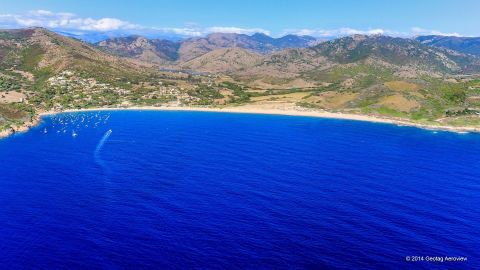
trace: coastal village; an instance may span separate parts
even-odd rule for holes
[[[141,82],[134,86],[130,81],[124,82],[124,87],[114,86],[109,83],[103,83],[99,82],[94,78],[83,78],[71,71],[66,70],[56,76],[50,77],[47,81],[48,85],[53,91],[62,93],[61,99],[65,100],[65,102],[60,101],[54,105],[53,110],[80,108],[92,106],[97,106],[97,103],[103,105],[112,105],[117,104],[123,106],[129,106],[142,101],[151,105],[167,104],[174,105],[178,105],[182,102],[193,102],[196,100],[187,94],[184,88],[173,85],[165,85],[162,81],[152,82]]]

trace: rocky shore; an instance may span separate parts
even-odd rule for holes
[[[16,133],[19,133],[26,132],[31,128],[39,124],[41,120],[41,115],[36,115],[29,121],[17,126],[12,126],[5,130],[0,131],[0,139],[3,138],[10,136]]]

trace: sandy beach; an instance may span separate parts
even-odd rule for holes
[[[371,115],[367,115],[343,113],[314,110],[294,106],[276,107],[267,107],[251,105],[243,105],[245,106],[216,108],[206,107],[186,107],[174,106],[152,107],[146,106],[97,108],[83,109],[74,109],[55,112],[45,112],[38,114],[41,116],[70,112],[97,111],[132,110],[148,110],[171,111],[188,111],[211,112],[236,113],[255,114],[287,115],[290,116],[303,116],[325,118],[350,120],[359,121],[364,121],[378,123],[392,124],[402,126],[410,126],[432,130],[439,130],[464,133],[467,132],[480,132],[480,127],[467,126],[463,127],[459,126],[429,125],[413,122],[405,119],[381,117]]]
[[[20,126],[6,130],[0,132],[0,139],[16,133],[25,132],[40,122],[42,116],[64,113],[75,112],[100,111],[131,110],[147,110],[170,111],[188,111],[211,112],[234,113],[257,114],[285,115],[292,116],[303,116],[325,118],[350,120],[359,121],[364,121],[378,123],[392,124],[402,126],[410,126],[432,130],[441,130],[461,133],[472,132],[480,132],[480,127],[467,126],[463,127],[438,125],[428,125],[412,122],[404,119],[381,117],[370,115],[365,115],[322,111],[293,106],[280,106],[272,107],[253,105],[246,105],[242,106],[217,108],[205,107],[191,107],[169,106],[156,107],[146,106],[120,107],[95,108],[83,109],[71,109],[59,111],[53,111],[41,112],[35,119]]]

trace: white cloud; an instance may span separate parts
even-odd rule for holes
[[[267,35],[271,35],[270,31],[260,28],[248,28],[230,27],[226,27],[216,26],[214,27],[210,27],[206,29],[207,34],[208,33],[231,33],[242,34],[246,34],[250,35],[256,33],[262,33]]]
[[[246,28],[231,26],[221,26],[201,27],[193,23],[186,24],[186,27],[147,27],[135,24],[116,18],[99,18],[81,17],[75,14],[66,12],[54,12],[46,10],[35,10],[20,14],[0,14],[0,28],[14,28],[31,27],[35,26],[48,28],[53,30],[81,34],[86,32],[90,33],[95,32],[121,32],[125,34],[144,34],[152,36],[159,35],[170,35],[182,37],[197,37],[217,32],[228,33],[247,34],[262,33],[267,35],[271,35],[271,31],[260,28]],[[377,34],[401,37],[411,37],[421,35],[438,35],[461,36],[457,32],[449,33],[417,27],[413,27],[407,32],[401,32],[378,28],[374,28],[363,30],[346,27],[335,29],[287,29],[280,34],[284,35],[289,34],[308,35],[320,38],[333,38],[357,34],[372,35]]]
[[[377,28],[369,29],[365,30],[353,29],[355,28],[342,27],[344,28],[332,29],[289,29],[285,30],[283,34],[287,34],[306,35],[313,36],[319,38],[331,38],[336,37],[347,36],[356,34],[369,35],[387,35],[402,36],[405,34],[403,33]]]
[[[456,32],[451,33],[447,33],[435,30],[431,30],[418,27],[413,27],[407,32],[395,31],[387,29],[377,28],[362,30],[350,28],[344,27],[346,28],[332,29],[289,29],[285,30],[283,34],[310,35],[319,38],[332,38],[353,35],[353,34],[372,35],[376,35],[376,34],[393,36],[398,37],[411,37],[421,35],[432,35],[455,36],[462,36]]]
[[[152,28],[146,31],[150,30],[150,32],[157,32],[167,34],[175,34],[180,36],[191,37],[195,37],[202,36],[206,33],[199,28],[187,27],[182,28],[168,27],[165,27],[161,28]]]
[[[460,34],[456,32],[452,32],[448,33],[435,30],[431,30],[418,27],[415,27],[411,28],[411,30],[414,35],[431,35],[450,36],[457,36],[457,37],[461,36]]]
[[[166,34],[171,33],[182,36],[189,37],[198,37],[207,35],[213,33],[227,33],[246,34],[250,35],[256,33],[263,33],[270,36],[270,32],[267,30],[259,28],[250,28],[230,27],[226,27],[218,26],[203,28],[196,26],[190,26],[192,27],[176,28],[170,28],[166,27],[162,28],[151,28],[151,30]]]
[[[78,31],[102,32],[119,31],[148,33],[171,34],[186,37],[196,37],[205,35],[216,32],[228,33],[251,34],[258,32],[270,35],[270,31],[259,28],[252,28],[230,27],[217,26],[202,28],[194,24],[190,24],[185,27],[145,27],[115,18],[84,18],[72,13],[62,12],[53,12],[46,10],[35,10],[22,14],[0,14],[0,27],[5,28],[38,27],[43,27],[55,30],[73,33],[81,33]]]
[[[33,10],[35,11],[30,11],[25,14],[4,14],[0,15],[0,26],[5,27],[44,27],[59,30],[74,30],[97,31],[110,31],[126,29],[133,29],[141,27],[130,23],[114,18],[102,18],[98,19],[88,18],[83,18],[71,13],[67,13],[63,12],[57,13],[45,10]]]

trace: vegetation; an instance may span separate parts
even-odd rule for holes
[[[229,89],[233,91],[233,95],[234,96],[230,97],[229,103],[239,104],[246,103],[250,101],[250,98],[252,94],[247,92],[247,88],[243,86],[230,82],[223,82],[218,86],[223,87]]]
[[[185,105],[192,106],[235,106],[251,104],[271,106],[296,106],[317,110],[375,114],[381,116],[402,118],[424,123],[439,123],[457,125],[467,124],[478,125],[480,112],[480,75],[464,76],[456,75],[460,66],[476,67],[475,60],[466,56],[452,55],[447,52],[426,50],[424,46],[411,41],[381,37],[349,37],[323,43],[313,48],[301,50],[293,49],[263,56],[238,53],[239,57],[250,57],[239,70],[232,69],[236,60],[217,59],[218,63],[226,63],[229,72],[202,73],[178,70],[161,70],[155,67],[130,62],[105,53],[81,41],[63,37],[42,29],[0,31],[1,46],[0,51],[0,131],[30,120],[39,111],[88,108],[97,107]],[[172,50],[167,57],[181,61],[183,56],[178,54],[178,44],[165,44]],[[32,38],[34,31],[39,38]],[[419,56],[426,58],[419,62]]]
[[[22,56],[21,65],[21,69],[26,71],[33,72],[35,71],[37,67],[43,56],[44,52],[39,46],[28,46],[21,51],[21,58]]]
[[[0,87],[1,91],[12,91],[19,90],[21,87],[18,81],[17,82],[14,78],[4,77],[0,77]]]
[[[26,121],[28,121],[33,117],[34,113],[34,108],[31,106],[23,104],[15,104],[17,103],[9,104],[0,104],[0,130],[3,130],[11,126],[16,126],[21,124]]]

